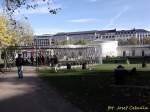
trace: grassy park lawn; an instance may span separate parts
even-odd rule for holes
[[[131,105],[135,106],[139,105],[139,106],[143,105],[147,106],[148,104],[150,107],[150,101],[149,97],[150,91],[149,86],[150,88],[150,64],[149,66],[148,64],[146,68],[142,68],[140,64],[124,65],[126,69],[130,70],[134,67],[136,67],[138,71],[138,75],[134,76],[127,77],[127,78],[126,82],[128,86],[126,87],[114,86],[114,80],[113,73],[114,67],[115,69],[117,65],[113,64],[104,64],[102,65],[98,65],[92,66],[91,65],[90,70],[81,70],[81,68],[78,68],[70,70],[60,70],[56,73],[48,69],[44,69],[39,71],[40,77],[51,86],[55,88],[64,98],[68,100],[73,104],[78,107],[82,110],[86,112],[98,112],[103,111],[103,112],[107,111],[108,106],[116,106],[114,107],[120,106]]]

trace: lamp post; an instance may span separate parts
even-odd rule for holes
[[[38,55],[37,44],[37,40],[36,42],[36,71],[38,71]]]

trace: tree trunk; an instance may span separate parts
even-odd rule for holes
[[[7,67],[7,63],[8,62],[7,58],[8,60],[7,55],[7,50],[8,49],[4,48],[4,54],[5,52],[4,59],[4,68],[6,71]]]

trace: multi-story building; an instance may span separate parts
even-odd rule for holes
[[[58,33],[54,35],[45,35],[35,36],[34,42],[38,42],[36,43],[40,46],[44,46],[51,45],[55,44],[56,39],[57,41],[70,40],[79,40],[81,39],[88,40],[92,41],[97,39],[106,40],[118,40],[123,39],[121,40],[126,40],[133,37],[138,38],[140,40],[141,40],[145,37],[150,37],[150,32],[146,30],[142,29],[123,30],[118,31],[115,29],[111,30],[104,30],[100,31],[96,30],[90,31],[71,32],[65,33]]]
[[[150,45],[130,45],[126,46],[118,46],[117,50],[118,54],[117,55],[121,57],[127,57],[125,56],[129,57],[140,56],[138,57],[143,56],[150,56]]]
[[[116,29],[112,29],[114,30],[107,30],[97,31],[95,35],[96,35],[96,39],[107,40],[115,40],[117,30],[116,32]]]
[[[34,45],[39,47],[43,46],[47,46],[51,45],[52,41],[51,43],[52,39],[52,35],[37,35],[39,36],[34,36]]]
[[[53,36],[54,39],[60,40],[64,40],[68,38],[72,40],[73,39],[74,40],[78,40],[82,39],[91,40],[95,39],[96,35],[96,32],[99,32],[95,30],[92,31],[86,31],[74,32],[62,33],[58,33],[54,35]]]
[[[132,37],[134,37],[142,40],[144,37],[150,37],[150,32],[146,30],[142,29],[134,29],[130,30],[125,30],[117,31],[115,37],[116,40],[121,39],[125,39],[126,40]]]

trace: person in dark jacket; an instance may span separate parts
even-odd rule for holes
[[[32,66],[33,66],[34,60],[33,56],[30,57],[30,58]]]
[[[126,82],[126,78],[128,75],[128,71],[121,65],[120,65],[115,69],[114,73],[116,86],[117,85],[124,85]]]
[[[21,58],[22,54],[18,54],[18,58],[16,58],[16,65],[18,69],[18,76],[19,78],[23,78],[23,63],[24,61],[22,57]]]
[[[41,57],[42,64],[45,65],[45,59],[43,55]]]

